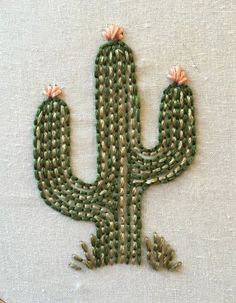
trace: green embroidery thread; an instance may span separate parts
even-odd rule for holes
[[[142,246],[141,198],[144,191],[152,184],[166,183],[176,178],[192,163],[196,148],[193,98],[191,89],[179,80],[169,85],[164,91],[160,106],[159,127],[159,144],[151,149],[144,148],[141,143],[140,104],[136,82],[135,67],[132,50],[123,42],[118,39],[112,40],[100,47],[95,62],[96,111],[97,157],[97,178],[93,184],[87,184],[73,174],[70,162],[70,113],[67,104],[57,96],[60,92],[58,87],[51,88],[51,92],[46,100],[39,106],[34,123],[34,162],[35,176],[38,181],[38,187],[45,202],[54,209],[65,215],[77,220],[94,222],[96,229],[96,235],[91,236],[91,251],[85,242],[81,243],[85,258],[74,255],[73,259],[92,269],[109,264],[122,263],[141,264]],[[163,238],[154,233],[153,240],[146,238],[147,258],[150,265],[156,270],[162,267],[172,270],[178,269],[182,263],[174,261],[174,251]],[[183,75],[183,71],[173,70],[172,79],[180,79],[179,74]],[[80,270],[79,264],[71,263],[72,268]]]

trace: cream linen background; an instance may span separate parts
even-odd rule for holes
[[[0,0],[0,43],[1,105],[0,116],[1,126],[0,239],[0,296],[8,303],[44,303],[48,302],[79,303],[121,303],[125,302],[176,303],[236,303],[235,207],[236,193],[235,159],[236,153],[236,104],[235,95],[236,67],[236,4],[235,0],[216,1],[144,0],[97,1],[59,0]],[[179,63],[187,70],[195,96],[198,142],[197,156],[194,163],[185,174],[169,184],[151,187],[143,197],[143,234],[148,235],[157,230],[177,249],[178,258],[184,262],[182,273],[155,272],[144,263],[141,267],[120,265],[91,271],[76,272],[67,267],[71,254],[80,252],[79,240],[87,240],[95,228],[92,224],[74,221],[52,210],[40,199],[33,173],[32,146],[32,125],[37,108],[43,99],[41,93],[46,83],[55,82],[64,87],[65,98],[72,112],[72,156],[75,173],[87,181],[95,180],[96,173],[96,154],[93,69],[95,56],[102,41],[100,31],[105,25],[113,22],[123,26],[126,33],[125,41],[135,52],[139,89],[142,100],[142,124],[144,145],[151,147],[157,143],[157,119],[162,91],[168,84],[166,73],[172,65]]]

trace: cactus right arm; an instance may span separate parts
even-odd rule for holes
[[[164,183],[169,181],[180,175],[192,161],[195,154],[196,146],[194,114],[193,100],[191,90],[185,85],[172,84],[164,91],[164,95],[161,101],[159,123],[159,144],[154,148],[150,150],[143,148],[141,144],[138,144],[139,148],[134,148],[135,152],[133,154],[133,171],[137,183],[145,182],[147,184],[158,182]],[[137,123],[137,117],[132,121]]]
[[[93,184],[87,184],[73,175],[70,163],[70,117],[69,110],[66,104],[63,100],[56,98],[48,98],[39,108],[34,123],[34,160],[35,176],[38,181],[38,185],[41,195],[45,202],[55,209],[66,215],[70,216],[78,220],[93,221],[97,222],[101,219],[106,219],[112,215],[109,210],[95,202],[99,194],[99,185],[101,181],[100,175]],[[98,173],[102,169],[98,167]]]
[[[150,149],[145,148],[141,142],[140,104],[135,73],[135,64],[133,58],[132,50],[126,48],[127,68],[127,72],[128,94],[131,106],[130,111],[131,136],[132,156],[132,173],[135,183],[142,184],[151,184],[157,182],[165,183],[180,175],[192,161],[194,157],[196,148],[196,141],[195,128],[193,98],[191,90],[187,85],[174,83],[168,86],[164,93],[163,97],[161,101],[159,123],[159,143],[154,147]]]

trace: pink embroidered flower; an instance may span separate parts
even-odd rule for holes
[[[106,28],[102,33],[103,37],[108,41],[117,41],[123,39],[124,33],[124,32],[123,28],[113,24]]]
[[[58,85],[54,84],[56,85],[51,86],[53,85],[48,85],[48,86],[44,91],[44,95],[51,98],[54,98],[62,93],[62,92],[61,88]]]
[[[185,71],[179,66],[177,66],[173,67],[170,71],[170,72],[167,77],[178,84],[182,84],[187,81],[187,79]]]

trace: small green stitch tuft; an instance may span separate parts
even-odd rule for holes
[[[95,182],[90,184],[86,183],[74,176],[70,161],[70,115],[68,105],[58,97],[62,90],[57,86],[49,86],[45,92],[48,98],[39,106],[34,123],[34,170],[41,196],[47,204],[62,214],[77,220],[94,222],[96,229],[96,234],[91,236],[91,248],[84,242],[80,243],[85,257],[73,256],[74,261],[92,269],[106,265],[119,263],[134,264],[141,264],[142,256],[142,225],[141,218],[142,206],[141,199],[143,193],[150,185],[164,183],[174,180],[178,176],[192,163],[196,149],[196,136],[195,131],[193,98],[191,90],[187,85],[183,84],[186,78],[180,69],[173,69],[171,76],[175,83],[169,85],[164,91],[160,106],[159,127],[159,144],[151,149],[144,148],[141,143],[140,102],[138,92],[135,71],[135,66],[132,51],[126,44],[118,40],[108,42],[100,47],[95,62],[95,80],[97,157],[97,177]],[[148,261],[155,270],[162,268],[175,271],[181,264],[173,262],[174,252],[161,236],[155,233],[152,241],[146,238],[147,256]],[[73,262],[69,266],[80,271],[80,266]],[[107,37],[112,39],[112,30]]]
[[[148,263],[152,266],[154,270],[160,270],[161,268],[165,268],[171,271],[175,271],[179,270],[183,263],[179,262],[174,262],[175,253],[174,251],[166,241],[163,237],[158,236],[155,232],[153,236],[153,241],[152,241],[148,238],[145,239],[145,241],[147,252],[147,257]]]

